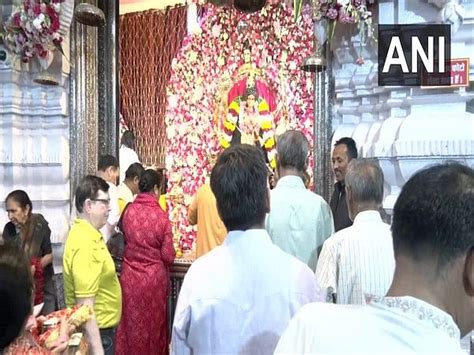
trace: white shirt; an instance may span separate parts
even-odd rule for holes
[[[118,191],[117,186],[112,183],[107,181],[109,188],[108,192],[110,200],[110,209],[108,218],[106,223],[100,230],[104,238],[106,243],[115,232],[115,228],[119,220],[120,216],[118,201]]]
[[[395,266],[392,237],[389,225],[383,222],[378,211],[371,211],[358,212],[352,226],[339,231],[325,241],[321,252],[316,270],[316,278],[323,289],[332,288],[336,294],[337,303],[346,304],[365,304],[365,294],[384,296],[392,283]]]
[[[312,192],[305,188],[303,181],[299,176],[285,176],[278,180],[277,186],[271,192],[271,208],[266,220],[266,228],[273,242],[286,252],[296,257],[305,263],[315,272],[318,258],[318,254],[325,240],[331,236],[334,232],[334,226],[331,209],[325,200],[320,196]]]
[[[280,336],[290,320],[302,305],[316,301],[322,301],[324,298],[311,270],[297,259],[285,253],[273,244],[265,230],[256,229],[244,231],[230,231],[223,244],[197,259],[192,265],[186,275],[180,292],[173,325],[172,354],[272,354]]]
[[[119,149],[119,155],[120,177],[120,183],[124,181],[125,177],[126,170],[134,163],[138,163],[140,162],[137,154],[134,150],[123,145],[121,145]]]
[[[317,303],[304,306],[290,323],[279,341],[275,354],[384,354],[397,355],[414,354],[437,355],[466,355],[460,348],[460,332],[450,315],[428,303],[412,297],[387,297],[374,300],[367,306],[341,305]]]

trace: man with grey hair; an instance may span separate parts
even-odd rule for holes
[[[334,233],[334,225],[330,207],[322,197],[306,189],[304,183],[304,176],[308,166],[309,142],[301,131],[290,130],[278,137],[277,142],[277,171],[279,178],[276,186],[271,192],[271,208],[266,220],[266,228],[273,242],[283,250],[304,262],[314,271],[316,267],[319,252],[325,240]]]
[[[390,226],[382,221],[379,211],[383,197],[383,173],[377,162],[369,159],[353,159],[349,164],[345,179],[346,197],[349,215],[354,225],[337,232],[324,243],[316,272],[316,277],[321,286],[336,294],[336,303],[347,304],[366,304],[365,295],[384,296],[392,281],[395,264]]]

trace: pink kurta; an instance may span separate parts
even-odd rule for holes
[[[168,354],[169,338],[167,320],[167,300],[169,293],[169,266],[175,258],[170,222],[166,213],[160,208],[155,195],[141,192],[127,209],[123,218],[123,228],[126,242],[123,267],[120,280],[122,288],[123,300],[122,318],[116,334],[116,354]]]

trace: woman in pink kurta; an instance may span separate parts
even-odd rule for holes
[[[169,293],[169,266],[175,258],[175,251],[173,245],[170,221],[167,215],[160,207],[157,201],[160,195],[161,178],[155,170],[149,169],[143,173],[139,183],[140,192],[133,203],[124,211],[122,226],[126,242],[123,266],[120,280],[122,288],[123,304],[122,317],[116,335],[116,354],[167,354],[169,349],[169,339],[167,319],[167,300]]]

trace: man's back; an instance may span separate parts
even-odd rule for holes
[[[383,222],[378,211],[364,211],[357,214],[353,225],[336,233],[324,243],[316,271],[316,278],[322,288],[332,288],[337,294],[337,303],[346,304],[365,304],[365,294],[384,296],[391,284],[395,267],[395,263],[390,226]]]
[[[186,275],[180,295],[174,321],[172,347],[173,353],[179,354],[188,353],[228,353],[267,354],[272,353],[282,332],[291,318],[301,306],[309,302],[322,300],[323,298],[312,273],[304,264],[274,246],[264,230],[255,229],[244,232],[240,231],[230,232],[223,244],[196,261]]]
[[[329,206],[322,197],[306,189],[301,178],[297,176],[285,176],[279,180],[276,187],[271,192],[271,208],[266,221],[266,228],[273,242],[286,252],[296,257],[300,260],[305,263],[314,271],[318,260],[318,253],[324,242],[330,235],[334,233],[334,228],[332,216]]]
[[[196,257],[200,257],[222,243],[227,233],[226,229],[219,216],[216,205],[216,200],[208,183],[199,188],[193,201],[188,210],[188,219],[191,224],[197,224],[196,253]]]
[[[448,314],[429,304],[413,297],[388,297],[378,299],[366,306],[323,304],[314,303],[303,307],[294,318],[282,336],[275,353],[279,354],[296,353],[327,354],[438,354],[463,354],[460,348],[460,332],[453,320]]]

